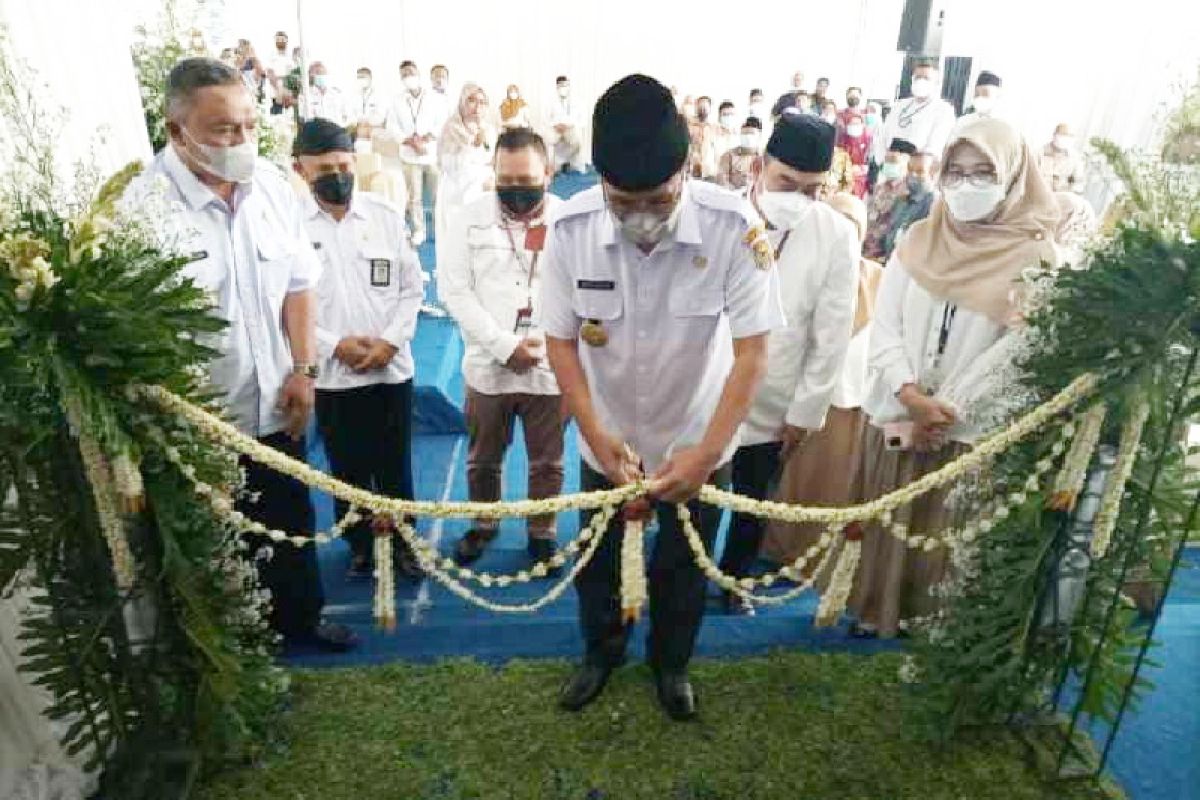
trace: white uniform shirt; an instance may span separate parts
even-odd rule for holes
[[[435,137],[425,144],[425,153],[419,154],[410,146],[402,145],[400,149],[401,160],[406,163],[426,165],[434,165],[437,161],[437,144],[449,112],[445,96],[432,90],[424,89],[415,98],[410,91],[402,91],[393,102],[387,116],[385,126],[400,142],[415,134],[419,136],[431,135]]]
[[[559,212],[547,236],[539,321],[547,336],[576,340],[583,322],[595,319],[607,333],[608,343],[600,348],[578,342],[581,362],[600,423],[612,435],[622,438],[639,454],[647,471],[654,471],[677,449],[701,443],[733,364],[733,340],[768,333],[784,324],[775,269],[758,269],[744,235],[760,222],[747,200],[709,183],[687,181],[675,231],[647,256],[620,233],[598,186],[570,198]],[[581,444],[582,457],[597,471],[601,467],[584,440]],[[737,445],[736,436],[719,462],[728,461]]]
[[[317,118],[327,119],[341,126],[345,126],[350,120],[345,99],[341,91],[334,87],[328,87],[323,91],[310,85],[306,103],[303,94],[301,98],[302,111],[301,116],[305,120]]]
[[[324,268],[317,290],[318,298],[317,338],[322,367],[317,383],[317,389],[339,390],[383,383],[394,384],[412,379],[414,370],[411,346],[424,293],[419,259],[409,244],[402,211],[370,192],[355,192],[348,212],[340,222],[319,207],[311,195],[306,202],[306,228]],[[397,353],[385,368],[360,374],[332,356],[339,341],[346,336],[370,336],[382,338],[397,347]]]
[[[884,148],[888,147],[893,138],[902,138],[912,143],[919,152],[931,154],[940,159],[949,136],[956,122],[955,110],[951,104],[939,98],[931,98],[922,104],[915,98],[910,98],[899,103],[887,119],[884,128]]]
[[[556,96],[549,105],[547,124],[553,134],[557,136],[554,126],[562,124],[571,127],[578,127],[578,122],[575,104],[569,95],[566,99]]]
[[[852,224],[827,204],[814,202],[783,244],[777,266],[786,326],[770,334],[767,373],[742,428],[741,444],[751,445],[777,441],[784,423],[813,431],[821,429],[840,378],[853,326],[858,284],[858,240]],[[774,230],[767,233],[773,247],[778,249],[785,232]]]
[[[278,80],[282,89],[286,92],[286,80],[289,74],[299,66],[297,61],[290,54],[280,54],[276,51],[267,63],[268,70],[273,73]],[[272,85],[270,89],[272,99],[277,101],[281,95],[275,92],[274,88]]]
[[[382,127],[386,121],[387,109],[386,105],[374,88],[370,87],[364,90],[360,88],[354,95],[354,101],[351,110],[352,117],[351,122],[365,121],[376,127]]]
[[[524,336],[516,332],[519,311],[527,307],[537,310],[544,266],[542,255],[525,249],[525,226],[520,224],[504,224],[495,193],[486,193],[450,218],[446,252],[437,267],[439,296],[459,325],[467,344],[462,367],[467,386],[486,395],[515,394],[559,394],[556,379],[545,357],[532,369],[521,375],[504,366]],[[546,220],[552,219],[563,200],[547,193]],[[544,340],[542,333],[535,328],[524,335]]]
[[[165,176],[166,199],[176,205],[177,223],[194,231],[189,243],[195,259],[182,272],[214,297],[216,314],[230,324],[207,343],[222,354],[211,363],[210,380],[222,393],[232,421],[246,434],[261,438],[285,429],[286,420],[276,407],[281,389],[293,366],[289,342],[283,328],[282,306],[287,294],[314,289],[322,269],[303,226],[303,203],[276,167],[260,158],[251,183],[237,187],[233,211],[183,164],[173,146],[166,146],[127,191],[125,202],[135,204]]]
[[[954,310],[938,370],[934,369],[942,329],[948,315],[946,299],[933,297],[914,280],[894,254],[884,271],[871,324],[871,331],[867,396],[862,406],[873,424],[881,428],[887,422],[908,420],[908,412],[895,395],[906,383],[916,383],[941,395],[939,389],[952,383],[969,387],[976,399],[996,390],[993,380],[995,360],[987,355],[993,347],[1002,347],[1008,329],[985,315],[960,307]],[[948,431],[952,441],[971,443],[983,432],[962,421]],[[972,399],[959,396],[954,401],[962,410],[970,404]]]

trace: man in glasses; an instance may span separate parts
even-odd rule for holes
[[[659,701],[674,720],[695,717],[696,699],[686,673],[704,609],[705,579],[690,550],[674,505],[685,502],[705,547],[711,548],[722,512],[695,500],[702,485],[724,478],[736,444],[734,438],[764,373],[767,335],[784,323],[771,250],[757,215],[745,200],[713,185],[685,180],[690,135],[668,89],[645,75],[631,75],[614,84],[598,101],[593,115],[593,161],[602,178],[602,185],[568,200],[552,223],[547,244],[539,313],[552,369],[583,437],[582,489],[590,491],[628,484],[644,476],[650,480],[659,527],[649,574],[650,624],[648,659],[655,672]],[[579,711],[601,693],[613,668],[622,663],[629,630],[620,610],[618,568],[623,522],[618,516],[611,525],[595,557],[576,579],[586,651],[583,664],[562,689],[560,706]]]

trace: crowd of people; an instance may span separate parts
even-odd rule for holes
[[[650,478],[658,532],[650,563],[650,658],[662,707],[675,719],[694,717],[697,702],[686,671],[704,609],[706,582],[684,538],[675,503],[685,503],[703,542],[712,549],[722,513],[695,500],[703,483],[730,484],[738,494],[822,506],[867,501],[924,475],[965,452],[985,430],[984,407],[1021,315],[1014,283],[1028,266],[1059,263],[1089,230],[1080,170],[1065,123],[1046,147],[1035,151],[1004,117],[999,77],[982,72],[966,116],[938,97],[938,68],[924,61],[913,68],[911,97],[883,105],[851,86],[840,108],[822,77],[810,93],[800,72],[771,108],[755,88],[742,114],[732,102],[690,97],[639,74],[623,78],[592,104],[575,103],[567,76],[557,77],[556,105],[540,126],[514,85],[494,113],[480,85],[464,83],[456,106],[447,101],[449,70],[434,66],[427,88],[415,63],[400,64],[403,90],[391,100],[377,96],[369,69],[359,69],[357,94],[335,93],[320,62],[308,64],[309,92],[295,91],[295,53],[280,33],[275,56],[264,64],[245,43],[216,59],[190,58],[175,66],[167,85],[169,144],[130,191],[130,203],[163,184],[198,238],[187,274],[214,295],[217,313],[231,324],[221,336],[211,376],[240,430],[300,459],[311,412],[337,477],[383,494],[411,498],[412,341],[425,290],[418,250],[432,204],[439,295],[464,336],[469,499],[499,500],[503,465],[518,419],[528,455],[530,498],[562,492],[564,436],[572,418],[580,434],[583,491]],[[947,567],[941,555],[913,551],[875,525],[864,532],[863,563],[850,605],[857,635],[896,636],[904,619],[927,612]],[[576,580],[586,657],[559,697],[567,710],[590,704],[624,656],[628,633],[617,600],[620,519]],[[272,624],[288,640],[334,650],[355,646],[351,630],[321,622],[321,587],[313,548],[277,547],[260,569],[274,597]],[[791,562],[823,534],[812,527],[776,525],[736,513],[721,560],[723,571],[745,578],[760,555]],[[249,463],[241,510],[269,526],[304,534],[313,530],[313,510],[301,483]],[[291,179],[255,159],[254,135],[260,100],[282,117],[297,109]],[[379,514],[350,526],[351,579],[372,576],[373,536],[398,524]],[[528,520],[528,554],[541,575],[558,573],[556,519],[546,515]],[[940,493],[915,501],[897,521],[915,533],[936,534],[951,520]],[[408,201],[398,204],[363,188],[368,155],[390,160]],[[496,521],[479,518],[453,548],[459,565],[476,563],[497,534]],[[590,161],[600,183],[563,202],[549,191],[556,172],[585,169]],[[397,568],[415,580],[422,570],[411,551],[398,546]],[[754,613],[737,593],[725,593],[729,613]]]

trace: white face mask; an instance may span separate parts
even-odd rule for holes
[[[837,119],[836,113],[831,113],[827,112],[822,115],[822,119],[829,124],[835,124]]]
[[[862,136],[865,130],[865,126],[861,123],[852,123],[846,127],[846,132],[849,137],[856,138]]]
[[[761,120],[766,110],[765,105],[762,101],[755,101],[749,105],[749,115],[757,117]]]
[[[1005,188],[999,184],[992,184],[982,187],[976,187],[969,184],[963,184],[958,186],[943,188],[943,197],[952,216],[957,220],[963,222],[978,222],[990,216],[1005,198],[1006,194]]]
[[[409,75],[402,78],[402,84],[408,91],[413,92],[417,91],[420,87],[420,77],[413,75]]]
[[[783,192],[761,191],[756,195],[759,208],[770,224],[775,228],[784,230],[796,227],[803,219],[815,201],[806,195],[798,192]]]
[[[519,92],[515,91],[510,91],[508,94],[508,99],[516,101],[519,97]]]
[[[367,91],[371,86],[371,78],[366,76],[361,76],[357,78],[360,89]]]
[[[632,212],[617,220],[618,226],[624,235],[633,243],[640,246],[654,246],[668,235],[676,226],[682,207],[682,201],[678,201],[670,214],[665,218],[649,212]]]
[[[740,137],[740,146],[746,149],[755,150],[759,147],[760,135],[757,133],[743,133]]]
[[[720,124],[727,129],[732,130],[735,123],[735,115],[731,114],[724,114],[720,116]]]
[[[1074,139],[1071,135],[1063,134],[1055,134],[1054,139],[1054,144],[1057,149],[1065,151],[1071,150],[1074,144]]]
[[[354,141],[354,149],[356,153],[364,154],[368,154],[372,152],[372,143],[370,139],[359,138]]]
[[[918,99],[923,99],[927,98],[932,94],[933,88],[932,80],[925,78],[917,78],[912,81],[911,87],[912,95]]]
[[[986,115],[992,111],[994,107],[994,99],[990,96],[976,96],[973,101],[974,110],[977,113]]]
[[[569,96],[570,90],[569,86],[565,85],[557,87],[557,92],[559,97],[565,99]]]
[[[899,163],[885,161],[880,168],[880,176],[886,181],[895,181],[901,179],[905,174],[905,168]]]
[[[221,180],[234,183],[249,183],[252,179],[257,158],[257,143],[255,138],[248,138],[239,145],[225,146],[206,145],[197,141],[186,129],[182,129],[185,138],[190,140],[190,145],[201,155],[196,160],[203,169]]]

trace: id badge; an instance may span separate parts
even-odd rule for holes
[[[388,287],[391,283],[391,260],[387,259],[370,259],[371,283],[372,287]]]
[[[533,311],[531,307],[527,306],[517,311],[514,329],[514,334],[526,339],[533,327]]]

